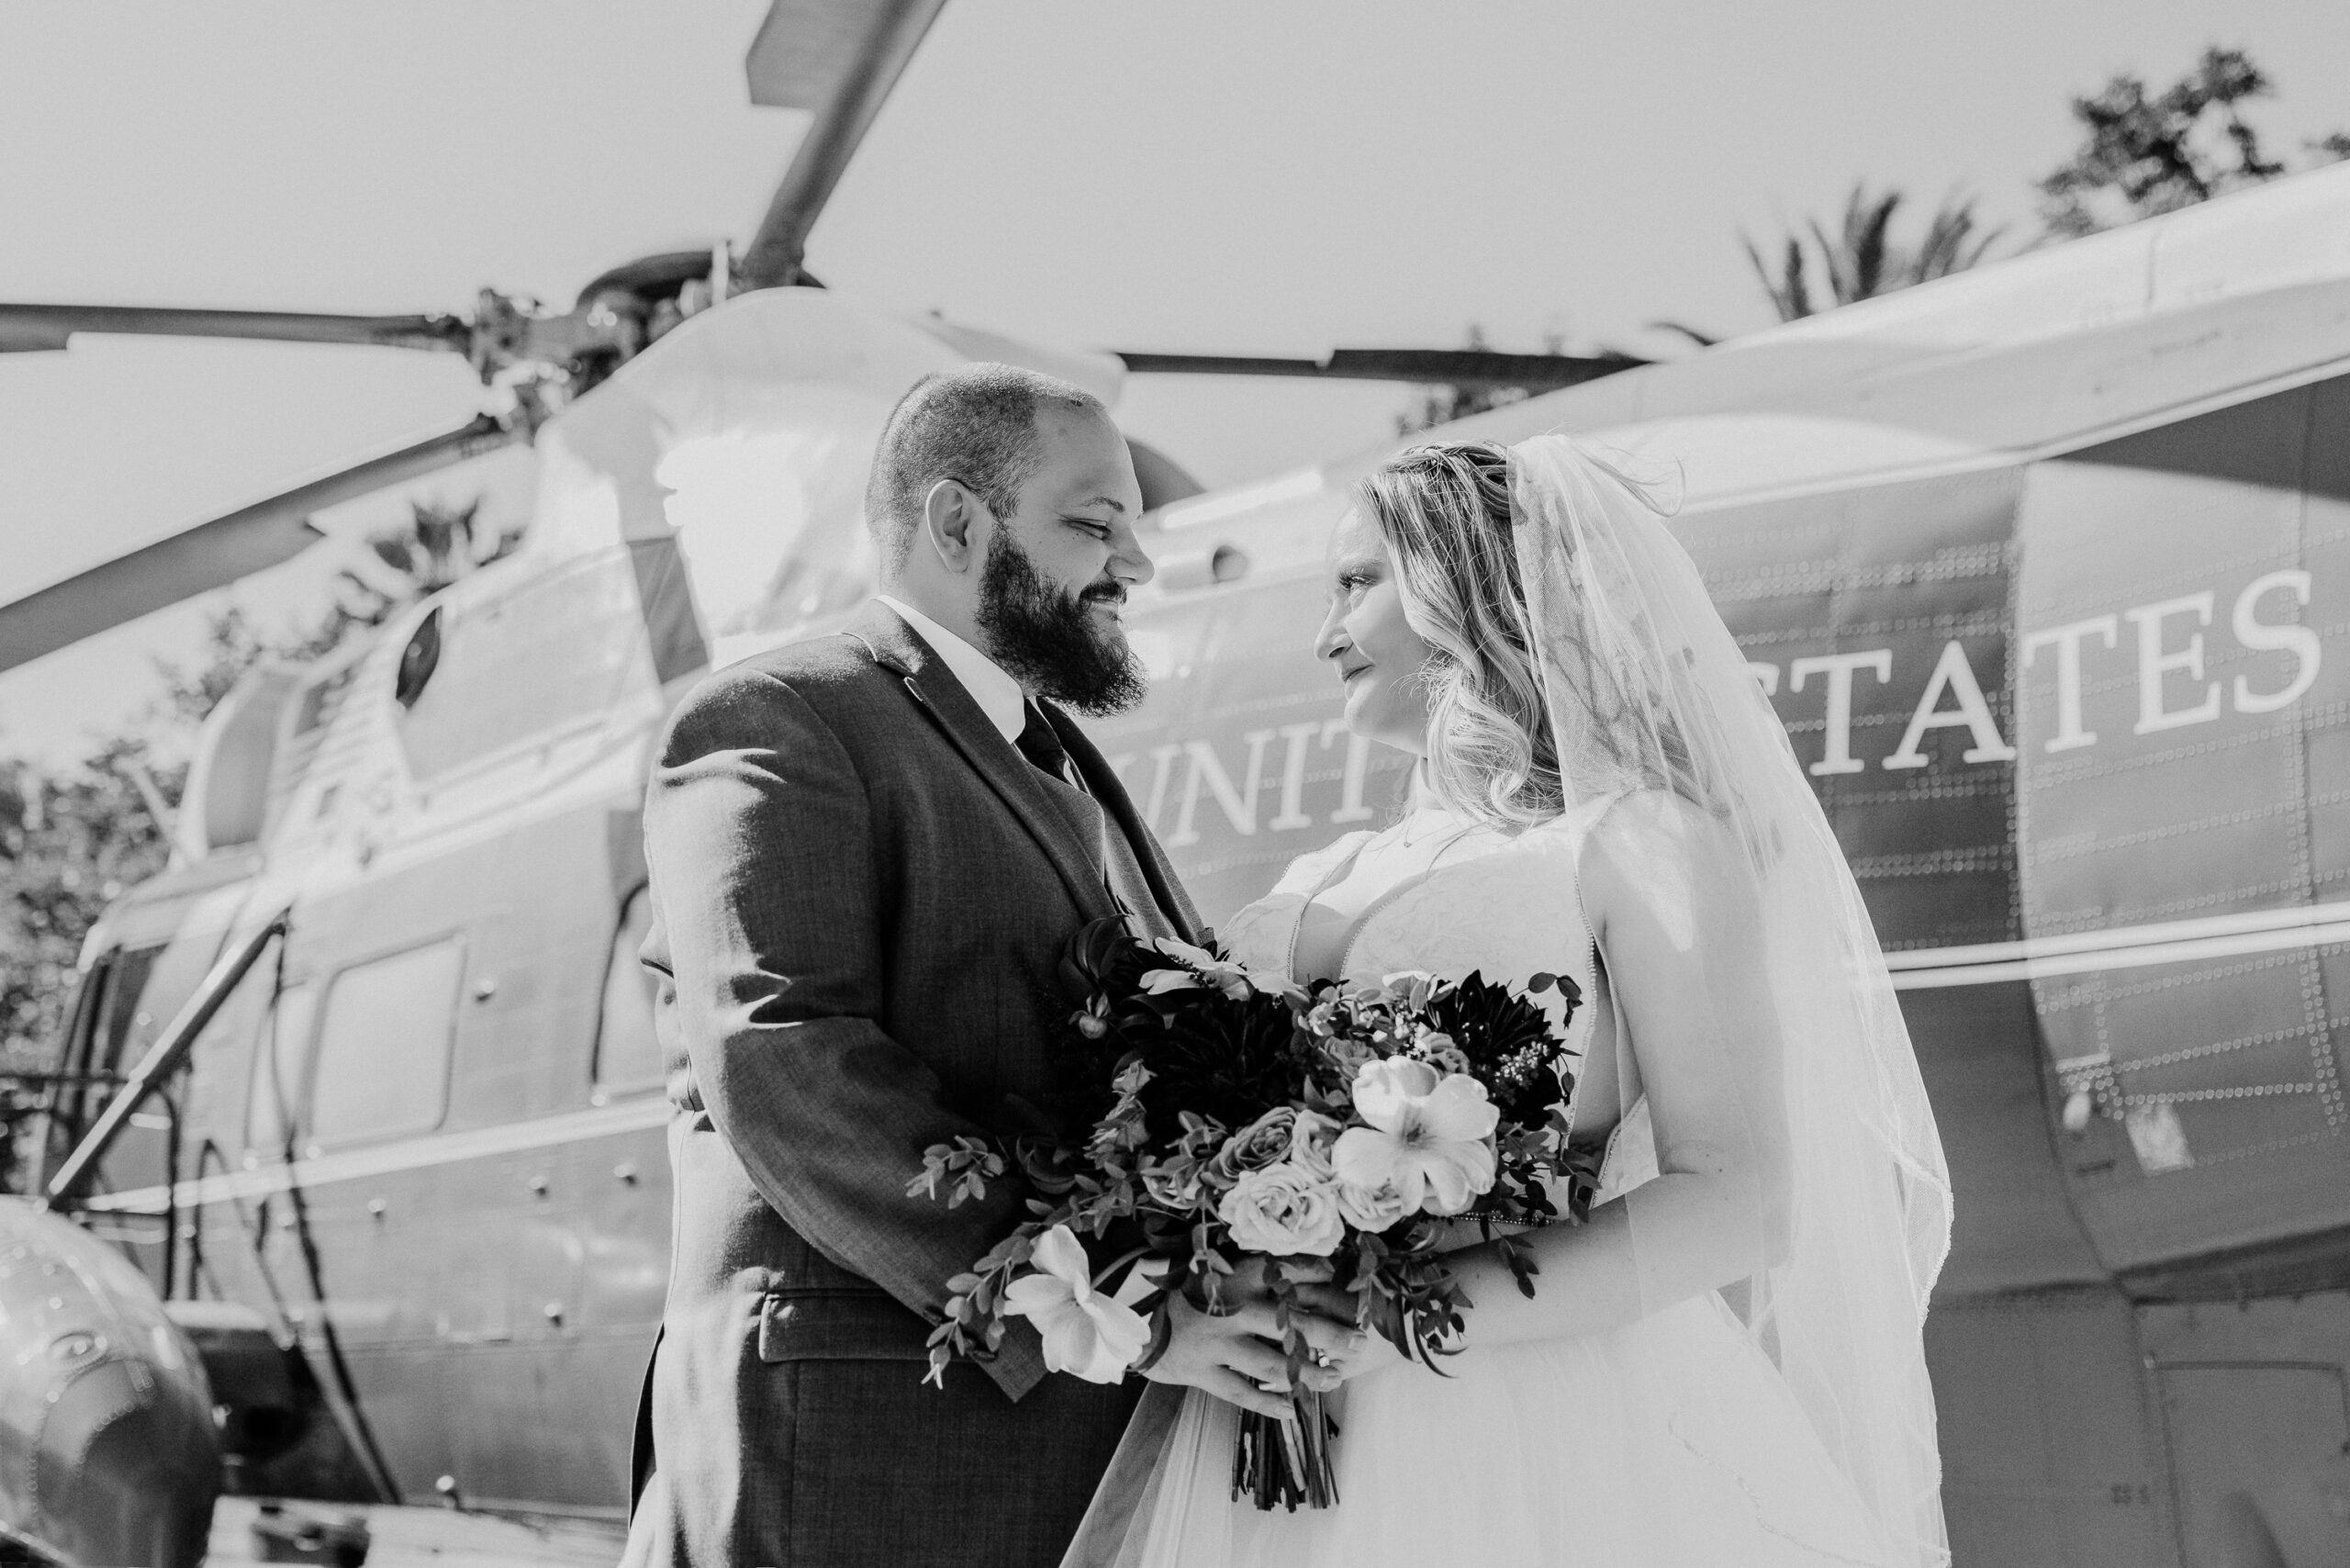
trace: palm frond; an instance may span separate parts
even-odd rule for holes
[[[1938,208],[1908,266],[1907,283],[1927,282],[1974,267],[1986,258],[1992,245],[2007,233],[2004,226],[1978,232],[1974,196],[1953,192]]]
[[[1751,238],[1740,234],[1750,263],[1781,320],[1791,321],[1812,314],[1805,256],[1799,241],[1789,235],[1777,275],[1765,261]]]
[[[1882,292],[1893,270],[1889,233],[1893,216],[1903,199],[1899,192],[1889,190],[1874,201],[1867,197],[1865,183],[1857,183],[1847,198],[1841,247],[1831,254],[1831,276],[1836,280],[1839,303],[1850,303],[1874,297]]]

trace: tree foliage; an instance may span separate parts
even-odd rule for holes
[[[1820,309],[1874,297],[1971,268],[1986,259],[2005,230],[1982,227],[1974,197],[1953,195],[1944,199],[1914,243],[1901,243],[1894,233],[1894,217],[1907,197],[1896,188],[1873,193],[1863,180],[1849,192],[1841,221],[1833,234],[1815,219],[1807,221],[1802,234],[1790,230],[1768,258],[1749,235],[1740,236],[1751,264],[1781,320],[1795,320]],[[1695,339],[1703,335],[1673,327]]]
[[[142,740],[118,735],[104,743],[83,767],[55,778],[23,764],[0,771],[0,1034],[10,1066],[30,1066],[51,1036],[88,928],[106,902],[162,868],[169,851],[164,834],[151,813],[126,762],[146,763]]]
[[[2150,91],[2143,77],[2116,74],[2098,95],[2073,99],[2071,111],[2084,136],[2071,158],[2038,183],[2042,220],[2051,235],[2072,238],[2192,206],[2230,191],[2272,180],[2288,172],[2287,162],[2265,148],[2260,132],[2244,117],[2244,105],[2274,95],[2274,84],[2244,50],[2211,46],[2185,75],[2161,91]],[[2307,143],[2306,151],[2319,162],[2350,158],[2350,133],[2337,131]]]

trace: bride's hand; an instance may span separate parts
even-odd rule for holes
[[[1358,1322],[1358,1297],[1334,1283],[1300,1286],[1295,1295],[1299,1304],[1308,1309],[1309,1338],[1316,1348],[1318,1364],[1305,1369],[1304,1382],[1325,1393],[1357,1376],[1382,1370],[1404,1360],[1400,1351],[1381,1333],[1358,1327],[1347,1330],[1331,1344],[1326,1345],[1326,1328]]]
[[[1142,1372],[1149,1380],[1198,1387],[1236,1406],[1278,1418],[1289,1411],[1285,1359],[1272,1300],[1262,1285],[1261,1265],[1251,1265],[1224,1282],[1217,1312],[1211,1313],[1179,1291],[1168,1302],[1169,1334],[1165,1350]],[[1334,1361],[1346,1353],[1355,1332],[1347,1321],[1332,1321],[1313,1314],[1292,1316],[1313,1350]]]

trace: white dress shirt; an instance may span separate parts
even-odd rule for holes
[[[878,594],[879,601],[897,612],[927,643],[1004,738],[1014,745],[1026,725],[1027,697],[1015,679],[973,645],[894,597]]]

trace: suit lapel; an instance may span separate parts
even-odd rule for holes
[[[1158,906],[1184,939],[1196,941],[1202,929],[1199,917],[1154,835],[1134,808],[1131,798],[1095,745],[1072,719],[1049,701],[1037,702],[1093,797],[1132,848]]]
[[[864,644],[877,664],[899,676],[911,697],[1035,840],[1088,921],[1118,913],[1082,834],[1068,813],[1053,801],[1042,775],[996,728],[948,668],[905,622],[884,604],[867,605],[845,633]]]

